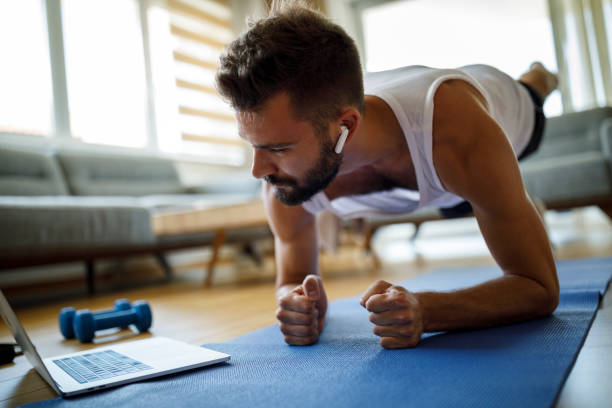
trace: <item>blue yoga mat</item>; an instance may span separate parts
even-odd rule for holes
[[[483,330],[425,335],[419,346],[413,349],[387,350],[380,347],[378,338],[373,335],[367,312],[358,303],[358,297],[339,300],[331,304],[326,328],[318,343],[308,347],[286,346],[276,324],[223,343],[205,345],[210,348],[231,354],[231,363],[125,386],[91,395],[64,400],[60,398],[28,405],[32,407],[72,406],[77,407],[238,407],[310,407],[315,406],[350,407],[397,406],[441,407],[541,407],[553,405],[582,345],[612,275],[612,258],[558,262],[561,291],[560,305],[553,316],[524,323]],[[402,283],[408,290],[443,290],[462,288],[500,275],[497,268],[440,269]]]

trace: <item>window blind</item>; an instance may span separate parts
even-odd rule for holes
[[[178,110],[178,124],[183,152],[204,155],[219,162],[241,164],[245,161],[245,146],[239,137],[233,112],[227,103],[223,101],[214,88],[214,78],[218,63],[219,56],[225,45],[233,39],[234,35],[232,28],[232,14],[229,0],[165,0],[168,13],[169,28],[172,40],[172,55],[174,64],[176,95]]]

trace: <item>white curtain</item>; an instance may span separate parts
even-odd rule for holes
[[[611,67],[612,41],[612,0],[549,0],[550,15],[555,39],[555,46],[560,79],[560,84],[563,100],[563,107],[565,112],[577,111],[600,106],[612,106],[612,71]]]

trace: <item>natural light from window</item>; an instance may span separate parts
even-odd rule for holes
[[[214,89],[214,78],[221,48],[218,44],[227,44],[235,37],[231,27],[231,8],[212,1],[184,1],[179,4],[175,2],[150,7],[148,12],[149,38],[155,105],[155,118],[158,148],[164,152],[203,157],[212,162],[240,165],[245,162],[244,149],[237,135],[237,129],[232,110],[226,102],[222,100]],[[189,9],[178,6],[187,5]]]
[[[146,111],[146,82],[142,36],[139,21],[139,6],[136,0],[63,0],[62,4],[67,80],[71,127],[73,136],[86,142],[131,147],[143,147],[147,144]]]
[[[380,71],[408,65],[423,65],[440,68],[450,68],[479,63],[495,66],[517,79],[527,69],[532,61],[540,61],[551,70],[557,71],[552,33],[546,0],[408,0],[394,2],[365,9],[363,13],[364,37],[366,53],[366,70],[371,71]],[[558,115],[562,111],[560,94],[557,90],[547,100],[545,108],[546,115]]]
[[[42,2],[38,0],[22,0],[18,1],[0,1],[0,132],[36,134],[50,136],[52,121],[52,93],[48,43],[43,15]]]

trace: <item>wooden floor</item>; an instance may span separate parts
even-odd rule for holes
[[[83,280],[3,288],[9,300],[21,306],[15,308],[18,316],[42,355],[49,356],[80,350],[97,345],[151,336],[167,336],[198,345],[226,340],[275,323],[274,274],[272,259],[266,259],[262,267],[257,267],[248,260],[220,266],[212,288],[202,286],[203,272],[199,265],[177,265],[176,277],[171,283],[161,283],[162,273],[154,268],[144,278],[141,270],[125,273],[119,284],[111,279],[99,295],[87,297]],[[376,278],[397,281],[443,266],[489,265],[493,263],[473,221],[460,221],[427,223],[415,241],[410,243],[411,226],[395,226],[384,229],[375,237],[374,246],[383,267],[376,272],[373,258],[365,255],[356,246],[345,246],[335,255],[325,255],[322,260],[322,271],[328,296],[333,300],[362,293]],[[612,373],[612,301],[609,293],[557,403],[560,407],[593,406],[609,406],[612,396],[608,386]],[[91,346],[80,345],[76,340],[63,340],[57,327],[57,316],[61,307],[70,305],[78,308],[101,309],[109,307],[115,298],[146,299],[152,307],[154,320],[150,333],[138,335],[130,331],[108,331]],[[546,216],[558,259],[601,256],[612,256],[612,227],[608,219],[594,208]],[[21,356],[12,364],[0,366],[0,406],[11,406],[53,398],[55,394]],[[0,320],[0,342],[12,342],[7,326]],[[49,296],[50,292],[57,292],[56,298],[61,298],[64,291],[70,300],[58,301]],[[144,284],[151,277],[157,281]]]

